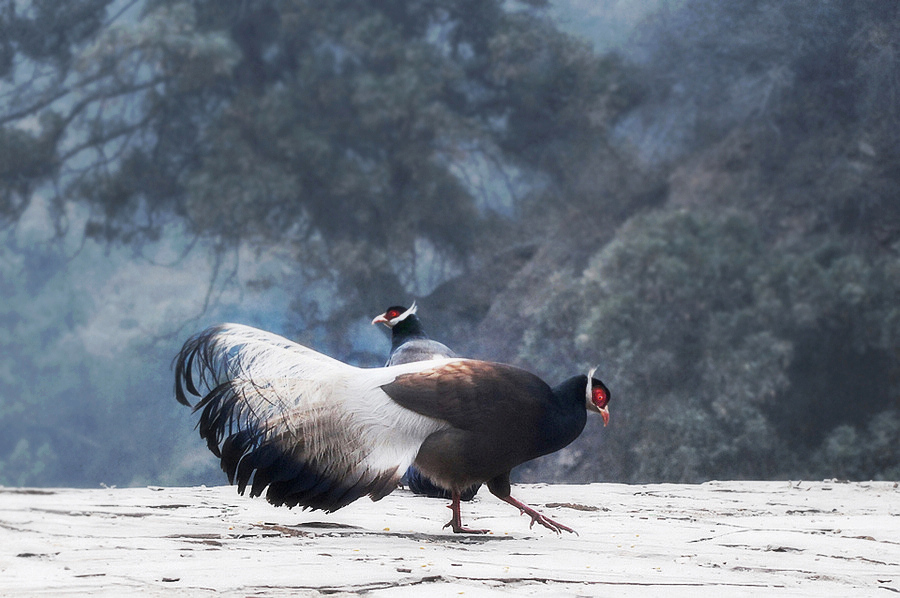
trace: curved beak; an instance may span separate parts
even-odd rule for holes
[[[380,323],[388,324],[388,320],[385,315],[386,314],[381,314],[372,320],[371,324],[374,325]]]
[[[599,410],[604,422],[604,426],[605,428],[608,424],[610,415],[609,416],[609,411],[607,407],[605,407]]]

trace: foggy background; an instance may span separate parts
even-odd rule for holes
[[[518,480],[656,482],[719,479],[900,478],[900,4],[893,0],[641,0],[142,0],[2,0],[0,9],[0,485],[65,486],[222,483],[225,478],[193,428],[194,417],[173,399],[171,361],[187,336],[214,322],[235,321],[265,328],[357,365],[378,366],[390,351],[387,332],[368,323],[388,306],[417,300],[427,332],[466,356],[516,363],[554,383],[596,365],[613,394],[610,427],[593,422],[571,447],[518,469]]]

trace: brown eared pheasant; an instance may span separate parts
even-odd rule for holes
[[[395,489],[402,474],[412,464],[435,484],[452,492],[452,520],[446,524],[458,533],[485,533],[462,526],[460,511],[460,491],[483,482],[493,494],[531,517],[531,521],[556,532],[574,531],[510,496],[509,472],[517,465],[565,447],[579,436],[585,425],[587,411],[598,412],[608,422],[609,389],[591,374],[575,376],[552,388],[532,373],[509,365],[459,358],[430,359],[382,368],[363,369],[351,366],[274,334],[234,323],[211,327],[188,340],[175,360],[175,393],[178,401],[190,406],[189,394],[199,398],[193,409],[199,413],[198,431],[242,495],[249,486],[251,496],[264,495],[272,505],[334,511],[366,495],[376,501]]]

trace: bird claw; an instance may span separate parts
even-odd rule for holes
[[[454,493],[453,498],[453,502],[447,506],[453,513],[451,520],[443,526],[443,530],[451,526],[453,533],[487,534],[490,531],[486,529],[473,529],[462,526],[459,501],[459,493]]]
[[[526,514],[531,517],[531,521],[529,525],[529,529],[533,529],[534,523],[539,523],[543,526],[558,534],[565,531],[579,535],[576,531],[545,516],[534,509],[519,501],[509,496],[502,499],[520,510],[520,514]]]
[[[484,534],[486,534],[491,530],[483,529],[476,529],[468,528],[453,520],[450,521],[442,527],[444,528],[451,527],[454,533]]]
[[[545,516],[539,513],[536,512],[528,514],[531,516],[531,521],[528,528],[532,529],[535,522],[539,523],[545,527],[558,534],[565,531],[579,535],[576,531]]]

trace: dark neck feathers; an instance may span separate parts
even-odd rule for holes
[[[585,391],[586,393],[587,375],[580,375],[568,379],[552,389],[555,403],[547,415],[544,432],[547,444],[552,448],[551,452],[568,445],[580,435],[586,423],[587,417]]]
[[[415,314],[411,314],[403,320],[394,325],[392,329],[392,351],[396,350],[402,344],[412,339],[429,339],[423,329],[420,321]]]

